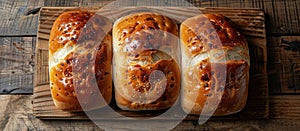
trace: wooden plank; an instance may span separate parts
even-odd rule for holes
[[[224,1],[216,0],[196,0],[195,4],[200,7],[221,7],[242,8],[259,8],[263,9],[266,15],[266,22],[268,23],[266,28],[268,32],[267,33],[271,35],[292,35],[299,34],[300,32],[300,16],[299,18],[300,11],[299,7],[300,5],[300,1],[296,0],[242,0],[244,1],[238,0],[228,0]]]
[[[271,37],[269,38],[268,49],[268,72],[269,80],[270,92],[271,94],[282,93],[300,93],[300,36],[282,36],[280,37]]]
[[[210,120],[202,125],[198,125],[196,121],[182,121],[179,125],[174,128],[174,130],[268,130],[288,130],[295,131],[300,128],[299,119],[300,121],[300,113],[299,106],[292,103],[299,103],[300,96],[296,95],[291,96],[270,96],[271,119],[255,120]],[[99,127],[89,120],[65,121],[45,120],[41,120],[34,117],[32,109],[33,108],[32,101],[34,96],[26,95],[0,95],[0,130],[102,130]],[[132,130],[133,127],[128,126],[125,121],[99,121],[100,125],[109,124],[111,125],[111,130]],[[155,123],[148,122],[144,129],[155,130]],[[157,121],[167,125],[169,121]],[[275,119],[277,118],[288,118],[286,119]],[[160,127],[158,128],[164,129],[164,127]],[[285,112],[285,110],[289,110]]]
[[[84,7],[89,6],[103,6],[115,0],[102,0],[98,1],[92,0],[54,0],[48,1],[50,0],[45,0],[44,2],[44,6],[62,7],[81,7],[86,6]]]
[[[201,8],[200,10],[204,13],[220,13],[230,18],[238,24],[241,28],[242,33],[244,33],[247,38],[249,44],[251,59],[250,79],[249,96],[245,109],[238,114],[226,117],[221,117],[216,119],[244,118],[242,119],[253,118],[264,118],[268,117],[269,110],[268,105],[268,83],[266,67],[267,59],[266,40],[264,27],[264,15],[262,11],[258,9],[240,9],[218,8]],[[77,114],[62,111],[56,109],[51,99],[49,84],[48,63],[48,54],[47,50],[48,46],[48,38],[53,21],[49,21],[48,18],[55,19],[62,11],[72,10],[72,8],[54,7],[44,7],[40,12],[40,24],[38,31],[36,58],[36,68],[34,84],[34,98],[33,102],[34,106],[33,110],[36,117],[47,119],[87,119],[83,114]],[[159,8],[155,7],[147,7],[148,9],[152,9],[161,13],[166,12],[169,17],[179,19],[178,23],[183,20],[188,16],[199,13],[199,11],[193,12],[192,10],[172,7]],[[131,9],[132,7],[122,9],[106,10],[100,13],[103,15],[109,15],[116,18],[120,17],[123,11]],[[119,113],[126,116],[138,117],[145,116],[145,114],[134,113],[130,112],[122,111],[115,106],[114,102],[110,105]],[[190,115],[185,120],[195,120],[199,117]],[[122,119],[120,118],[112,118],[109,113],[105,113],[106,118],[113,119]],[[178,119],[178,116],[171,116],[168,118],[158,118],[161,119]]]
[[[33,83],[33,77],[34,61],[35,39],[36,38],[30,37],[0,37],[0,94],[7,94],[32,93]]]
[[[82,6],[103,6],[111,2],[114,2],[114,5],[119,6],[185,6],[192,5],[187,2],[183,0],[143,0],[122,0],[118,2],[116,2],[118,0],[103,0],[99,1],[89,0],[76,0],[70,1],[58,0],[54,0],[52,1],[45,1],[45,6],[63,7],[70,6],[77,6],[75,7]],[[194,1],[190,1],[193,5]]]
[[[270,117],[272,118],[289,119],[298,119],[299,121],[300,111],[300,95],[273,95],[275,96],[270,96]]]
[[[40,7],[43,5],[43,1],[35,0],[20,0],[16,1],[1,1],[0,4],[0,14],[1,18],[0,23],[0,36],[32,36],[36,35],[38,19],[37,15],[35,14],[26,15],[26,13],[30,10],[35,8]]]

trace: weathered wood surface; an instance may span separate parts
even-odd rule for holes
[[[274,118],[291,119],[297,119],[299,126],[300,124],[300,118],[299,120],[300,114],[300,99],[299,95],[278,95],[274,96],[271,96],[270,99],[270,118]]]
[[[242,130],[240,131],[249,130],[264,130],[268,131],[279,130],[284,130],[295,131],[300,128],[299,119],[300,121],[300,107],[294,103],[299,103],[299,97],[295,95],[291,96],[272,96],[270,100],[271,106],[270,119],[256,120],[211,120],[207,122],[203,125],[198,125],[196,121],[184,121],[179,124],[174,130]],[[32,102],[33,96],[27,95],[0,95],[0,130],[64,130],[102,130],[90,121],[86,120],[66,121],[55,121],[41,120],[34,117],[32,110],[33,107]],[[101,121],[101,123],[106,124],[111,124],[111,130],[129,130],[133,128],[128,126],[127,126],[125,121],[105,121]],[[149,130],[153,130],[158,127],[152,126],[154,127],[146,128]],[[168,121],[158,121],[161,123],[168,123]],[[276,119],[278,118],[287,118],[285,119]],[[159,128],[163,129],[162,127]]]
[[[259,8],[263,9],[266,15],[266,20],[267,24],[266,25],[267,33],[270,35],[291,35],[300,34],[300,1],[298,0],[197,0],[195,1],[199,1],[199,6],[204,7],[227,7],[238,8],[236,7],[245,8]]]
[[[88,0],[68,0],[70,1],[62,0],[59,1],[55,0],[0,0],[0,14],[1,18],[0,23],[0,36],[5,36],[3,37],[12,36],[36,36],[38,20],[37,12],[38,14],[38,8],[45,6],[95,6],[97,5],[102,6],[111,1],[107,0],[96,1]]]
[[[276,94],[281,93],[300,93],[300,36],[282,36],[278,37],[271,37],[269,38],[268,49],[268,58],[269,62],[268,67],[269,83],[270,89],[270,93]]]
[[[299,18],[300,10],[300,1],[296,0],[242,0],[229,0],[225,1],[213,0],[187,0],[195,6],[200,7],[220,7],[243,8],[259,8],[263,9],[266,14],[266,20],[268,21],[267,28],[268,34],[279,35],[294,35],[300,33],[300,16]],[[23,0],[11,1],[1,0],[0,3],[0,15],[3,17],[0,21],[0,35],[3,36],[14,35],[12,36],[25,35],[36,35],[37,19],[37,15],[26,15],[27,12],[32,9],[44,6],[59,6],[63,7],[70,6],[102,6],[114,0],[100,0],[102,1],[87,0]],[[125,5],[145,5],[149,4],[162,6],[166,5],[189,6],[189,4],[187,4],[181,0],[158,0],[128,0],[120,4]]]
[[[268,63],[268,72],[271,72],[269,76],[270,99],[270,119],[266,120],[247,120],[221,121],[221,120],[209,122],[203,126],[195,126],[192,121],[186,121],[181,123],[176,129],[181,130],[241,130],[299,130],[299,97],[299,89],[290,89],[287,83],[293,83],[295,81],[283,75],[284,73],[288,74],[288,71],[282,72],[281,67],[293,69],[291,66],[285,66],[283,62],[278,68],[275,61]],[[275,41],[280,41],[280,37],[288,35],[300,36],[299,17],[300,11],[299,0],[212,0],[187,0],[192,2],[199,7],[223,7],[246,8],[262,8],[266,14],[266,25],[267,33],[269,37],[268,46],[273,43],[272,40],[275,35]],[[32,96],[6,96],[0,95],[0,130],[87,130],[101,130],[91,122],[85,121],[44,121],[34,118],[32,111],[32,107],[31,102]],[[25,15],[29,10],[44,6],[93,6],[95,2],[100,5],[102,1],[86,0],[14,0],[10,1],[4,0],[0,0],[0,36],[5,38],[13,36],[18,37],[35,37],[37,29],[37,11],[29,15]],[[16,79],[11,79],[10,75],[3,75],[8,78],[9,83],[14,82],[14,86],[1,85],[0,93],[12,93],[7,90],[2,90],[2,88],[8,89],[13,88],[15,93],[19,89],[28,93],[32,93],[32,90],[24,90],[16,87],[22,87],[28,83],[22,79],[33,78],[33,70],[29,76],[25,75]],[[0,60],[0,73],[4,63],[10,63],[10,60],[15,57],[5,53]],[[16,65],[12,66],[8,72],[16,72],[20,71],[20,63],[14,62]],[[280,50],[272,47],[270,51],[268,47],[268,60],[272,61],[272,55],[283,55],[279,52],[270,53],[272,49]],[[124,128],[112,125],[112,129],[131,129],[130,127]],[[33,67],[24,66],[24,70],[29,70]],[[5,48],[0,48],[0,53],[7,51]],[[162,3],[167,0],[160,0]],[[9,55],[9,59],[7,59],[6,55]],[[134,0],[135,3],[140,0]],[[148,0],[154,2],[157,0]],[[34,45],[31,50],[34,51]],[[280,85],[286,85],[283,87]]]
[[[218,8],[201,8],[201,13],[217,13],[222,14],[230,18],[240,27],[241,31],[247,38],[250,50],[251,62],[250,74],[249,97],[245,109],[241,112],[235,115],[223,118],[239,118],[246,119],[250,118],[254,119],[257,118],[266,118],[269,112],[268,93],[268,83],[266,66],[267,62],[266,35],[264,27],[264,13],[258,9],[240,9]],[[37,117],[45,119],[86,119],[83,113],[72,113],[66,112],[56,109],[51,98],[49,83],[48,64],[48,44],[50,31],[54,21],[62,12],[76,9],[77,8],[54,7],[43,7],[40,12],[36,51],[36,64],[34,82],[34,95],[33,106],[34,113]],[[166,8],[146,7],[142,10],[149,9],[157,11],[177,20],[182,21],[187,17],[191,17],[200,13],[200,10],[195,10],[172,7],[173,8]],[[111,9],[100,11],[101,15],[117,18],[121,17],[124,12],[129,11],[132,7],[117,9]],[[145,116],[143,113],[139,114],[138,113],[122,111],[117,108],[113,108],[119,113],[126,116],[138,117]],[[119,119],[121,118],[109,117],[113,115],[105,112],[104,117],[110,119]],[[195,120],[199,118],[196,116],[188,116],[186,120]],[[179,117],[171,116],[168,118],[157,118],[160,119],[176,119]],[[114,103],[111,107],[115,107]]]
[[[5,93],[12,94],[19,93],[17,94],[24,93],[32,93],[34,62],[34,56],[35,42],[35,38],[33,37],[0,37],[0,92]]]
[[[43,5],[43,1],[35,0],[20,0],[16,1],[10,0],[11,1],[5,0],[0,0],[0,14],[1,18],[0,23],[0,36],[5,36],[3,37],[12,36],[35,36],[37,30],[36,30],[38,19],[37,15],[35,14],[26,15],[27,12],[32,9],[35,8],[39,7]]]

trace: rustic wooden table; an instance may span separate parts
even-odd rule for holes
[[[300,126],[300,27],[300,1],[296,0],[231,0],[222,1],[214,0],[188,0],[194,5],[200,7],[223,7],[246,8],[260,8],[264,10],[266,18],[265,22],[267,35],[267,41],[268,61],[267,66],[269,94],[269,117],[265,119],[239,120],[231,120],[227,119],[221,120],[212,120],[203,125],[198,125],[196,121],[185,120],[174,129],[177,130],[209,130],[207,129],[219,130],[299,130]],[[73,121],[41,120],[34,117],[32,110],[32,102],[34,65],[35,49],[38,19],[38,8],[45,6],[59,6],[63,7],[84,6],[102,6],[112,1],[108,0],[46,0],[14,0],[8,1],[4,0],[0,0],[0,95],[0,130],[102,130],[90,121]],[[132,128],[120,123],[112,126],[111,129],[115,130],[119,129],[128,130]],[[158,2],[155,0],[148,0],[147,2],[167,4],[173,0],[162,0]],[[139,3],[140,1],[135,0],[129,1],[133,3]],[[108,123],[111,121],[106,121],[103,123]]]

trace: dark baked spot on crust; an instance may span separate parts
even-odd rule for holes
[[[201,79],[203,81],[209,81],[210,80],[208,74],[209,73],[204,73],[206,74],[202,74]]]
[[[72,67],[70,66],[68,67],[64,70],[64,76],[67,77],[71,77],[72,75]]]
[[[206,83],[205,82],[204,87],[209,87],[209,85],[210,84]]]
[[[176,79],[173,77],[171,77],[171,80],[174,81]]]
[[[174,83],[170,84],[170,87],[173,88],[174,87]]]
[[[71,65],[72,58],[68,58],[66,61],[67,66],[68,65]]]
[[[87,54],[87,59],[91,59],[92,58],[92,54],[90,53]]]
[[[153,17],[147,17],[145,20],[147,21],[152,20],[154,20]]]

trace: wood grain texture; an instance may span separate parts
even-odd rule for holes
[[[266,20],[268,24],[266,25],[267,33],[271,35],[294,35],[300,33],[300,16],[299,18],[300,10],[300,1],[294,0],[239,0],[228,0],[224,1],[216,0],[188,0],[191,4],[197,7],[220,7],[243,8],[259,8],[263,9],[266,15]],[[0,15],[3,17],[0,21],[0,36],[16,36],[21,35],[34,36],[36,35],[37,19],[38,19],[36,15],[32,15],[26,16],[25,13],[32,9],[44,6],[58,6],[62,7],[71,6],[102,6],[116,0],[102,0],[100,1],[88,0],[28,0],[8,1],[2,0],[0,2]],[[153,5],[164,6],[168,5],[177,6],[191,6],[186,2],[182,2],[182,0],[159,0],[161,1],[153,0],[133,0],[129,0],[120,4],[123,6],[128,5]]]
[[[300,34],[300,1],[296,0],[186,0],[196,7],[219,7],[242,8],[258,8],[263,9],[266,15],[266,20],[268,24],[266,25],[267,33],[270,35],[291,35]],[[123,6],[136,6],[140,5],[144,6],[152,4],[150,5],[167,6],[165,5],[180,6],[191,6],[180,0],[158,0],[160,1],[154,0],[129,0],[120,4]],[[63,0],[56,0],[52,1],[45,1],[45,6],[82,6],[93,5],[92,2],[96,5],[100,5],[99,2],[94,2],[91,0],[76,0],[71,2]],[[116,1],[112,0],[110,1]],[[110,0],[105,0],[108,1]]]
[[[218,8],[201,8],[200,10],[204,13],[220,13],[230,18],[238,24],[241,28],[242,33],[244,33],[247,38],[249,44],[251,60],[251,66],[250,73],[251,81],[249,87],[249,97],[245,109],[238,114],[226,117],[219,118],[217,119],[242,118],[244,119],[249,118],[264,118],[268,117],[268,92],[266,64],[267,63],[266,44],[266,40],[264,26],[264,15],[262,11],[258,9],[240,9]],[[62,13],[63,11],[74,10],[74,8],[53,7],[43,7],[40,12],[40,19],[37,39],[36,52],[36,68],[35,72],[33,106],[34,113],[37,117],[45,119],[87,119],[83,113],[72,113],[66,112],[56,109],[52,101],[49,85],[48,62],[48,42],[50,31],[52,24],[58,15]],[[147,9],[152,9],[160,13],[165,12],[169,17],[174,18],[180,21],[185,19],[185,16],[190,17],[196,14],[199,14],[199,10],[195,11],[187,9],[172,7],[167,8],[147,7]],[[100,15],[109,15],[115,18],[121,17],[123,13],[133,8],[128,6],[128,8],[108,10],[102,10]],[[117,112],[126,116],[137,117],[146,117],[156,115],[154,112],[149,115],[145,115],[145,113],[135,113],[123,111],[115,107],[115,104],[110,104]],[[185,120],[197,120],[199,117],[190,115]],[[105,113],[106,118],[113,119],[121,119],[119,118],[112,118],[109,113]],[[168,118],[158,118],[161,119],[176,119],[179,117],[171,116]]]
[[[276,95],[274,96],[270,96],[270,118],[290,119],[297,119],[298,123],[299,122],[300,110],[300,95]]]
[[[268,24],[266,24],[267,33],[270,35],[292,35],[299,34],[300,32],[300,1],[298,0],[195,0],[197,5],[201,7],[221,7],[242,8],[259,8],[263,9],[266,15],[266,20]]]
[[[270,92],[271,94],[286,93],[295,93],[299,94],[300,92],[300,36],[282,36],[280,37],[271,37],[269,38],[268,49],[268,60],[269,58],[268,71],[269,78]]]
[[[3,93],[13,94],[28,93],[32,93],[33,83],[34,56],[35,44],[35,38],[31,37],[0,37],[0,92]]]
[[[49,6],[54,7],[79,7],[86,6],[84,7],[95,6],[103,6],[115,0],[44,0],[44,6],[51,7]]]
[[[0,14],[1,18],[0,23],[0,36],[34,36],[36,35],[38,19],[37,15],[35,14],[26,15],[26,12],[32,9],[43,6],[43,1],[35,0],[25,0],[11,1],[1,0],[0,3]]]
[[[72,0],[68,1],[64,0],[14,0],[10,1],[4,0],[0,0],[0,14],[1,18],[0,23],[0,36],[36,36],[37,30],[38,18],[37,13],[38,11],[28,14],[30,11],[43,6],[96,6],[102,6],[112,1],[110,0],[103,0],[99,1],[89,0]]]
[[[173,130],[235,130],[239,131],[250,130],[264,130],[268,131],[279,130],[284,130],[295,131],[300,128],[299,119],[300,121],[300,111],[298,106],[292,103],[299,103],[299,95],[294,95],[292,96],[280,96],[270,97],[270,108],[273,109],[270,113],[270,119],[256,120],[211,120],[202,125],[198,125],[196,121],[183,121]],[[34,96],[26,95],[0,95],[0,130],[43,130],[103,130],[92,122],[88,120],[78,120],[74,121],[70,120],[66,121],[53,121],[41,120],[34,117],[32,109],[33,108],[32,101]],[[101,121],[102,124],[111,124],[111,130],[132,130],[132,127],[128,126],[125,121],[109,121]],[[155,125],[149,124],[144,128],[150,130],[155,128]],[[158,122],[168,124],[168,121],[160,121]],[[282,112],[287,109],[289,111]],[[159,127],[162,129],[164,127]],[[152,125],[150,128],[149,125]],[[286,118],[288,119],[281,119]]]

